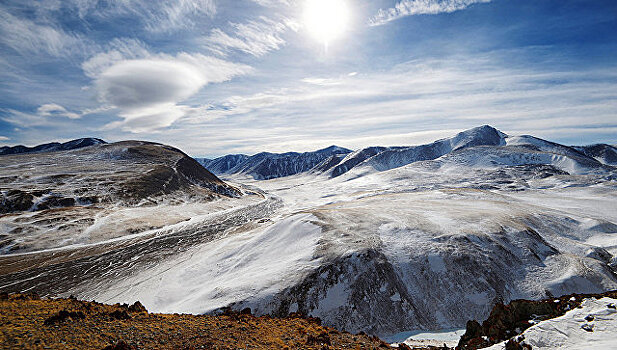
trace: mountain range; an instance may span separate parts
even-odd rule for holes
[[[573,293],[598,293],[617,288],[617,208],[615,147],[606,144],[571,147],[527,135],[508,135],[490,126],[480,126],[428,144],[404,147],[375,146],[354,151],[334,146],[316,152],[225,156],[214,160],[200,160],[214,175],[180,151],[169,146],[134,141],[62,151],[0,157],[2,198],[14,202],[18,192],[26,204],[0,217],[4,244],[0,254],[0,291],[36,291],[47,296],[70,296],[112,303],[132,303],[139,299],[152,312],[211,314],[249,308],[257,315],[288,316],[291,312],[320,318],[325,325],[394,339],[409,331],[463,328],[469,319],[484,320],[495,305],[522,298],[535,300]]]
[[[241,154],[229,155],[214,159],[197,158],[199,162],[215,174],[224,175],[248,175],[257,180],[264,180],[305,173],[315,173],[324,174],[330,177],[336,177],[351,171],[385,171],[417,162],[437,159],[449,155],[444,161],[469,162],[509,166],[539,164],[551,165],[568,172],[577,173],[617,165],[617,148],[607,144],[598,144],[587,146],[566,146],[526,135],[520,136],[510,136],[488,125],[485,125],[461,132],[453,137],[440,140],[425,145],[396,147],[369,147],[354,151],[335,146],[312,152],[298,153],[293,152],[280,154],[264,152],[251,156]],[[474,149],[469,154],[465,151],[469,149]]]
[[[30,147],[19,145],[11,147],[7,146],[0,147],[0,155],[7,155],[27,153],[32,153],[53,152],[67,150],[77,149],[94,145],[105,144],[105,141],[97,138],[81,138],[62,143],[55,142],[38,145],[34,147]]]

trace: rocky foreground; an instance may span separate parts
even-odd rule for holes
[[[377,338],[362,334],[356,335],[321,326],[318,319],[295,317],[281,318],[259,317],[252,316],[249,310],[217,316],[168,314],[151,314],[138,302],[132,305],[109,305],[72,299],[42,299],[35,295],[13,294],[2,293],[0,297],[0,345],[3,349],[30,348],[53,349],[262,349],[384,349],[391,347]]]

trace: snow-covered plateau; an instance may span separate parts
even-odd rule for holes
[[[85,244],[76,259],[49,249],[55,245],[37,246],[41,253],[30,253],[36,265],[22,266],[15,253],[0,257],[0,267],[11,272],[0,275],[0,290],[20,291],[41,288],[50,294],[112,302],[131,303],[139,299],[150,311],[165,312],[211,313],[227,307],[238,309],[250,307],[255,314],[286,315],[294,311],[321,318],[324,324],[354,332],[362,331],[385,337],[413,330],[461,329],[469,319],[484,320],[495,303],[519,299],[538,299],[572,293],[597,293],[617,288],[617,169],[612,162],[616,149],[606,145],[574,148],[527,136],[509,136],[486,125],[428,145],[407,147],[373,147],[353,152],[332,146],[325,156],[314,153],[292,154],[293,159],[308,158],[298,167],[289,166],[288,155],[259,158],[236,156],[215,163],[224,182],[253,195],[208,203],[221,206],[220,215],[193,214],[199,204],[185,202],[187,222],[175,219],[167,226],[157,227],[144,237],[122,236],[100,248]],[[160,203],[148,209],[160,220],[174,213]],[[124,209],[97,223],[115,222],[114,216],[132,217]],[[53,284],[48,281],[70,274],[72,283]],[[243,167],[248,158],[255,162]]]

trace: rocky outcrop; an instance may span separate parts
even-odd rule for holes
[[[555,318],[563,315],[568,311],[578,307],[585,298],[617,297],[617,290],[599,294],[572,294],[538,301],[522,300],[515,300],[506,305],[499,303],[494,306],[488,318],[481,325],[478,321],[472,320],[467,322],[465,334],[461,338],[457,350],[478,349],[511,339],[539,321]],[[525,349],[515,339],[507,343],[507,349]]]

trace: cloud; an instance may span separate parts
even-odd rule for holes
[[[107,128],[121,127],[124,131],[137,132],[153,131],[170,125],[183,116],[190,110],[189,106],[179,104],[194,95],[207,84],[226,81],[236,76],[246,74],[251,71],[250,67],[199,54],[181,53],[175,56],[165,55],[152,55],[146,58],[115,61],[96,78],[95,85],[100,101],[109,106],[119,110],[119,116],[124,120],[108,124]]]
[[[369,24],[372,26],[378,26],[403,17],[415,15],[430,14],[449,13],[465,9],[470,6],[477,3],[487,3],[492,1],[490,0],[401,0],[392,8],[384,9],[380,9],[376,15],[369,19]]]
[[[78,119],[82,117],[79,114],[67,111],[64,107],[54,103],[46,104],[40,106],[37,110],[37,114],[42,117],[65,117],[71,119]]]
[[[260,17],[259,20],[248,21],[247,23],[229,23],[234,30],[233,36],[216,27],[211,31],[210,35],[204,38],[205,46],[212,51],[224,56],[231,50],[237,50],[258,57],[262,56],[273,50],[277,50],[286,43],[281,36],[285,32],[289,29],[297,30],[293,22],[288,20],[281,22],[274,21],[264,17]]]
[[[518,49],[480,55],[457,55],[445,59],[415,60],[394,66],[385,71],[363,72],[352,77],[345,74],[289,82],[283,87],[272,88],[256,87],[254,93],[238,94],[214,102],[200,113],[210,118],[207,124],[199,118],[188,116],[177,123],[164,137],[194,155],[204,155],[237,152],[253,153],[261,151],[297,150],[304,151],[318,148],[333,143],[352,148],[374,145],[405,145],[433,140],[446,135],[438,134],[445,129],[450,135],[460,130],[488,123],[506,132],[528,133],[560,142],[604,142],[615,140],[611,130],[617,129],[615,118],[617,111],[617,70],[614,66],[598,68],[585,67],[577,71],[563,71],[534,66],[516,67],[504,62],[503,57],[515,57],[522,54]],[[207,145],[197,141],[205,138],[210,141]],[[583,131],[593,129],[593,134]]]
[[[61,57],[90,52],[92,44],[89,40],[78,34],[66,32],[60,28],[56,28],[46,24],[40,24],[25,18],[19,18],[11,14],[5,9],[0,6],[0,43],[9,47],[23,55],[38,54],[45,53],[55,57]]]
[[[114,38],[107,46],[107,51],[99,53],[82,63],[81,67],[85,74],[91,78],[96,78],[104,71],[116,63],[124,60],[142,58],[150,56],[150,53],[145,43],[137,39],[129,38]]]
[[[79,113],[71,112],[61,105],[54,103],[42,104],[37,108],[36,112],[32,113],[23,112],[12,109],[0,109],[0,114],[4,115],[0,119],[8,123],[19,126],[23,128],[28,128],[40,126],[57,126],[59,122],[59,118],[64,118],[70,120],[80,119],[84,114],[90,114],[85,112]]]
[[[214,16],[216,12],[215,0],[168,0],[164,1],[138,0],[106,1],[98,0],[65,0],[61,1],[38,1],[28,5],[38,16],[47,18],[65,16],[72,14],[79,19],[87,21],[89,16],[104,20],[122,17],[129,17],[133,20],[138,19],[145,30],[156,33],[166,32],[193,27],[200,18]]]
[[[5,136],[0,136],[0,141],[6,141],[10,140],[10,138]]]

